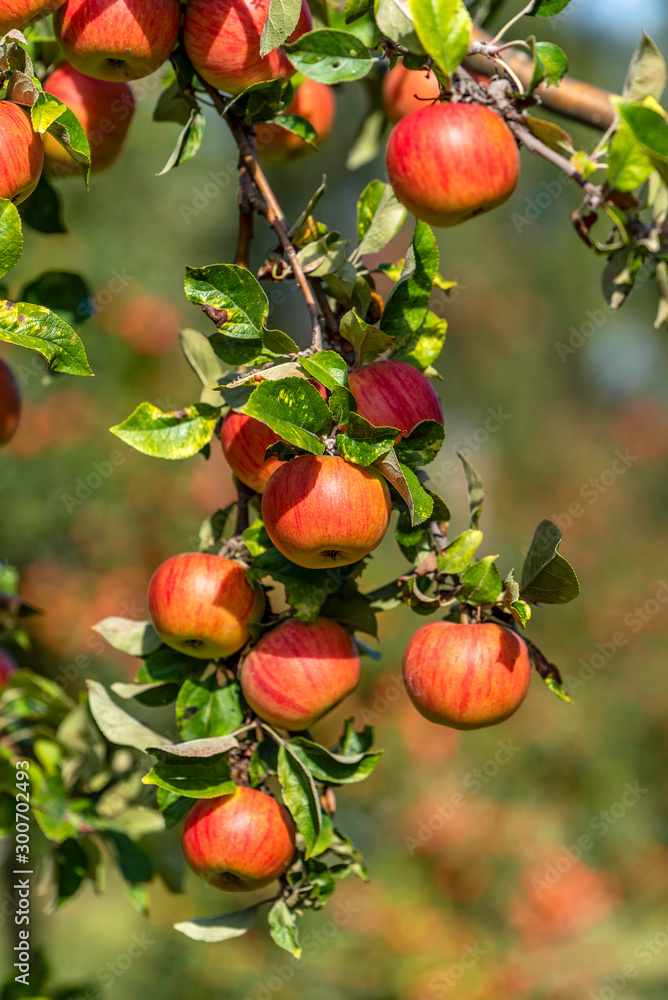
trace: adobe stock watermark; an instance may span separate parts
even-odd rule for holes
[[[631,980],[635,979],[643,967],[647,967],[668,948],[668,923],[651,937],[646,937],[633,951],[633,958],[637,960],[625,963],[618,972],[606,976],[602,987],[598,991],[590,990],[587,1000],[612,1000],[622,992]]]
[[[534,198],[527,197],[525,201],[524,214],[512,213],[511,220],[517,233],[521,233],[526,227],[530,226],[546,212],[563,193],[567,185],[557,178],[547,181],[543,181],[540,189]]]
[[[112,475],[114,470],[125,463],[125,456],[119,451],[112,451],[106,458],[98,462],[93,462],[91,471],[82,477],[78,477],[72,485],[70,493],[66,492],[62,493],[60,497],[68,514],[72,514],[77,509],[84,505],[93,495]]]
[[[627,448],[623,453],[619,449],[615,451],[609,467],[598,474],[585,481],[580,489],[579,494],[582,499],[586,500],[587,506],[593,505],[615,485],[619,478],[625,474],[638,460],[638,456],[632,455]],[[574,500],[562,514],[552,514],[551,519],[560,529],[564,533],[571,527],[574,521],[579,519],[586,513],[586,506]]]
[[[637,634],[668,605],[668,582],[659,579],[657,589],[654,595],[625,615],[623,621],[627,629],[617,629],[607,641],[595,643],[596,652],[586,659],[579,658],[580,669],[576,675],[568,674],[563,679],[566,692],[571,698],[578,689],[584,686],[613,659],[619,650],[627,646],[632,636]]]
[[[531,886],[535,894],[539,897],[555,885],[582,859],[585,854],[593,849],[594,845],[622,820],[627,814],[649,791],[637,782],[633,785],[626,783],[618,800],[606,809],[600,811],[590,820],[587,828],[588,832],[581,835],[575,843],[564,848],[563,852],[554,861],[547,864],[542,877],[532,877]]]
[[[107,989],[115,984],[132,966],[138,960],[144,956],[155,942],[144,932],[133,934],[126,950],[111,961],[107,962],[96,970],[96,978],[100,986],[92,985],[87,987],[76,1000],[99,1000],[103,996],[102,988]]]
[[[466,973],[476,966],[479,961],[488,953],[488,949],[481,945],[477,940],[471,945],[467,945],[462,952],[458,960],[431,977],[427,983],[428,996],[424,994],[416,1000],[431,1000],[431,997],[443,997],[465,977]]]
[[[471,798],[460,791],[456,791],[447,799],[436,806],[428,819],[419,821],[413,835],[404,836],[404,846],[410,855],[414,856],[417,851],[431,841],[438,832],[462,809],[468,804]],[[500,770],[521,751],[522,747],[514,744],[512,740],[498,740],[496,753],[480,766],[468,772],[462,780],[462,785],[475,795],[479,794],[486,785],[497,776]]]

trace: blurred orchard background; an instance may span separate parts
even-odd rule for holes
[[[394,611],[381,620],[381,663],[366,659],[359,693],[318,727],[323,742],[351,712],[376,725],[385,760],[369,782],[338,795],[342,823],[362,846],[372,875],[369,885],[347,880],[328,909],[308,918],[304,957],[296,969],[260,929],[230,943],[206,946],[176,933],[173,922],[238,906],[179,868],[179,852],[170,841],[178,896],[154,886],[148,922],[133,910],[112,875],[102,896],[87,890],[54,915],[40,917],[38,931],[56,986],[78,986],[62,996],[128,1000],[158,994],[166,1000],[222,998],[345,1000],[522,1000],[660,1000],[668,988],[668,845],[666,841],[666,626],[668,622],[668,341],[652,328],[655,293],[641,287],[618,316],[606,311],[600,289],[601,266],[572,233],[568,216],[578,197],[543,163],[523,154],[523,173],[515,197],[498,211],[439,235],[443,275],[459,282],[455,294],[441,304],[450,323],[439,386],[446,416],[446,445],[431,475],[454,510],[453,535],[465,527],[463,483],[454,451],[461,448],[483,474],[489,496],[482,516],[487,551],[502,553],[503,567],[519,566],[538,520],[551,516],[564,530],[563,551],[581,576],[582,598],[557,612],[545,607],[533,619],[530,633],[559,664],[576,704],[562,704],[535,676],[525,707],[501,727],[465,734],[427,724],[411,707],[400,686],[400,655],[417,619]],[[107,432],[145,399],[169,410],[193,401],[200,389],[178,350],[178,329],[206,322],[182,295],[184,267],[232,260],[236,225],[234,150],[225,130],[211,120],[203,150],[194,162],[157,179],[175,140],[176,126],[150,123],[158,83],[139,81],[141,106],[120,164],[92,183],[62,182],[69,235],[41,237],[31,232],[11,290],[49,268],[81,270],[95,289],[97,316],[81,328],[95,379],[56,377],[45,385],[40,361],[16,348],[0,348],[20,379],[26,401],[20,431],[0,459],[0,555],[22,568],[22,591],[48,613],[31,628],[36,648],[21,660],[63,681],[75,697],[86,675],[108,681],[131,678],[135,661],[107,649],[89,629],[97,620],[116,613],[145,618],[146,582],[161,559],[193,547],[201,519],[230,500],[233,485],[221,454],[170,465],[132,452]],[[642,27],[668,51],[668,14],[663,0],[574,0],[565,13],[537,26],[568,51],[573,73],[619,92]],[[329,188],[320,215],[351,237],[356,198],[369,180],[384,173],[382,158],[352,174],[344,164],[365,99],[361,83],[339,88],[337,130],[320,152],[292,167],[268,168],[288,216],[294,218],[326,172]],[[271,289],[273,325],[303,336],[305,311],[295,291]],[[402,558],[390,534],[372,561],[369,588],[403,571]],[[269,232],[258,223],[256,254],[270,246]],[[396,243],[399,257],[409,241],[408,229]],[[572,133],[584,143],[591,135],[577,126]]]

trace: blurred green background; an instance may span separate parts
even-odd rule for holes
[[[538,520],[551,516],[564,531],[563,551],[580,575],[583,597],[568,607],[536,611],[529,634],[560,667],[576,704],[561,704],[536,677],[524,708],[501,727],[463,735],[430,725],[413,712],[399,684],[401,652],[420,621],[409,613],[389,613],[381,622],[382,663],[366,660],[362,689],[318,729],[325,741],[353,711],[374,726],[387,755],[371,781],[339,794],[340,823],[361,845],[371,872],[371,884],[344,882],[327,911],[307,918],[305,956],[296,970],[261,929],[231,943],[207,946],[174,932],[172,923],[237,906],[187,874],[184,895],[153,887],[149,921],[133,912],[112,872],[103,896],[86,891],[56,914],[39,920],[54,984],[79,983],[87,1000],[130,1000],[158,993],[167,1000],[247,997],[256,1000],[429,1000],[433,998],[565,1000],[660,1000],[668,989],[668,845],[666,841],[666,624],[668,620],[668,348],[664,331],[652,330],[656,290],[642,286],[618,316],[603,310],[600,264],[569,228],[578,193],[555,182],[555,173],[523,152],[523,176],[514,198],[495,213],[439,235],[442,273],[460,284],[444,308],[451,327],[439,367],[447,433],[445,449],[430,471],[454,511],[453,535],[465,526],[464,485],[453,454],[459,446],[479,469],[486,483],[485,552],[501,552],[504,569],[519,567]],[[211,120],[203,150],[194,162],[156,179],[176,137],[176,127],[150,123],[156,92],[149,80],[122,161],[91,184],[62,183],[70,234],[42,238],[30,232],[11,290],[47,268],[82,270],[96,290],[98,316],[81,328],[95,379],[55,378],[45,386],[40,362],[16,348],[0,350],[17,372],[26,399],[21,429],[0,458],[0,555],[22,568],[22,591],[48,612],[32,629],[37,652],[21,659],[57,677],[72,671],[109,681],[134,675],[134,660],[101,650],[89,627],[108,614],[144,615],[146,582],[161,559],[193,546],[201,519],[230,499],[233,486],[220,454],[172,465],[136,455],[107,432],[145,398],[168,410],[196,400],[199,385],[178,351],[178,329],[206,322],[182,295],[184,267],[231,260],[236,232],[235,155],[225,131]],[[668,17],[663,3],[574,0],[564,16],[525,26],[568,49],[573,73],[618,91],[643,26],[668,51]],[[384,174],[382,159],[352,174],[343,165],[365,100],[361,84],[338,89],[338,128],[321,151],[296,167],[268,171],[288,215],[294,218],[326,172],[329,187],[319,215],[352,237],[355,200],[369,179]],[[304,336],[306,311],[294,290],[271,291],[274,326]],[[367,573],[368,590],[403,571],[404,561],[389,535]],[[271,241],[260,220],[257,226],[257,264]],[[584,143],[591,135],[575,126],[573,134]],[[397,240],[398,257],[410,236]]]

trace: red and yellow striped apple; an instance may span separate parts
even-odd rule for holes
[[[332,87],[305,77],[296,90],[293,99],[285,113],[300,116],[309,122],[314,128],[317,134],[317,147],[329,136],[333,127],[336,113],[336,101]],[[274,123],[264,123],[256,126],[256,135],[258,156],[261,160],[272,163],[284,162],[314,151],[314,147],[295,134]]]
[[[282,623],[262,637],[240,664],[239,678],[245,699],[256,714],[269,723],[293,731],[307,729],[354,690],[360,679],[360,658],[353,638],[339,623],[323,618],[308,623],[294,618]]]
[[[291,862],[295,848],[295,827],[287,809],[270,796],[257,790],[240,786],[234,793],[210,799],[198,800],[186,817],[182,839],[184,855],[190,867],[201,879],[214,887],[225,891],[246,892],[265,887],[283,874]]]
[[[0,148],[2,152],[0,159],[0,199],[7,199],[18,205],[32,193],[37,185],[43,169],[44,155],[41,137],[33,129],[29,111],[15,103],[5,99],[0,101]]]
[[[382,95],[383,105],[388,118],[394,124],[412,112],[427,106],[428,102],[438,99],[440,92],[438,81],[434,73],[430,71],[410,70],[405,67],[403,62],[399,62],[385,75],[382,85]]]
[[[4,361],[0,360],[0,446],[9,442],[16,432],[19,423],[21,411],[21,397],[18,385],[11,369]]]
[[[375,426],[398,427],[401,431],[400,438],[410,433],[417,424],[425,420],[433,420],[443,425],[443,412],[439,397],[431,381],[421,372],[408,363],[396,360],[382,360],[362,367],[349,373],[349,387],[356,400],[358,414]]]
[[[237,94],[252,84],[293,75],[294,70],[282,48],[276,48],[264,57],[260,57],[260,38],[269,12],[270,0],[187,0],[184,23],[184,41],[187,53],[199,76],[213,87],[231,94]],[[302,0],[301,13],[297,26],[288,41],[294,41],[312,28],[312,17],[306,0]]]
[[[148,609],[154,628],[162,640],[171,647],[196,658],[215,659],[228,657],[243,647],[249,638],[248,623],[260,620],[264,606],[264,598],[260,589],[248,584],[245,567],[238,563],[213,554],[201,553],[187,553],[168,558],[155,572],[150,582],[148,592]]]
[[[462,730],[482,728],[502,722],[517,710],[526,696],[531,676],[531,665],[527,646],[512,629],[491,623],[465,625],[447,622],[436,622],[423,625],[409,641],[403,658],[403,677],[408,694],[417,710],[430,721]]]
[[[518,180],[520,163],[516,141],[503,119],[488,107],[463,102],[432,105],[407,115],[395,126],[388,143],[386,161],[388,177],[398,199],[418,218],[436,227],[453,226],[499,206],[512,195]]]
[[[319,569],[348,565],[359,561],[379,545],[389,526],[391,504],[388,486],[381,474],[375,468],[365,468],[348,463],[339,457],[306,455],[286,462],[269,479],[263,495],[262,514],[267,531],[274,545],[287,558],[301,567]]]
[[[68,61],[81,72],[98,80],[113,81],[135,80],[149,75],[155,71],[169,58],[178,38],[181,25],[181,0],[70,0],[66,0],[53,17],[55,33]]]
[[[54,12],[65,0],[0,0],[0,38],[13,29],[22,29]]]
[[[75,114],[83,127],[89,142],[91,153],[91,173],[98,173],[109,168],[117,159],[122,149],[135,109],[135,98],[131,87],[127,83],[96,80],[82,73],[67,63],[62,63],[44,82],[44,91],[58,98]],[[78,174],[78,168],[65,148],[50,133],[44,133],[45,163],[58,175]]]

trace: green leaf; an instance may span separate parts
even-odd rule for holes
[[[534,58],[534,69],[529,89],[530,93],[544,80],[548,86],[558,84],[568,70],[569,66],[568,59],[564,51],[554,43],[546,42],[532,42]]]
[[[137,683],[163,683],[174,682],[183,683],[188,672],[200,673],[205,668],[205,660],[189,657],[185,654],[166,646],[161,646],[153,652],[147,655],[135,678]]]
[[[112,433],[139,452],[146,455],[171,460],[183,460],[196,455],[210,440],[220,413],[218,409],[207,404],[197,403],[178,411],[166,413],[149,403],[142,403],[126,420],[110,429]]]
[[[268,922],[270,934],[275,943],[298,959],[301,957],[302,950],[298,942],[297,919],[295,912],[288,907],[284,899],[278,899],[272,906],[268,915]]]
[[[93,374],[89,366],[83,344],[77,334],[57,314],[46,308],[30,303],[13,303],[9,301],[0,301],[0,339],[38,352],[47,360],[50,370],[67,374],[86,376]]]
[[[264,56],[287,40],[297,26],[301,12],[301,0],[271,0],[266,20],[262,32],[260,43],[260,55]]]
[[[434,234],[427,224],[418,220],[416,226],[413,240],[406,256],[401,276],[388,298],[379,325],[386,335],[397,337],[397,350],[401,348],[423,324],[427,315],[434,279],[438,272],[439,254]]]
[[[434,509],[434,500],[425,490],[412,470],[398,461],[396,454],[393,450],[376,462],[375,466],[398,492],[407,505],[413,526],[419,524],[430,518]]]
[[[17,208],[10,200],[0,199],[0,277],[2,277],[16,265],[21,257],[23,249],[23,237],[20,217]]]
[[[320,239],[310,242],[298,252],[297,257],[305,273],[315,277],[324,277],[338,272],[346,263],[346,254],[348,242],[334,238],[337,234],[329,233]]]
[[[268,317],[268,302],[266,294],[253,274],[241,266],[226,264],[219,264],[198,268],[186,267],[185,293],[189,301],[195,304],[219,310],[225,315],[220,318],[219,332],[226,337],[242,340],[252,340],[260,338]]]
[[[87,136],[81,124],[71,110],[51,95],[41,94],[37,104],[42,103],[42,97],[51,107],[54,101],[58,103],[62,109],[60,115],[47,126],[46,131],[56,139],[66,150],[75,162],[86,184],[90,174],[91,153]]]
[[[43,306],[58,313],[63,320],[70,324],[82,322],[92,317],[94,313],[93,295],[88,285],[79,274],[65,271],[48,271],[42,273],[23,287],[19,296],[20,300]]]
[[[257,921],[262,903],[243,910],[212,917],[199,918],[175,924],[174,929],[194,940],[210,943],[220,942],[243,936]]]
[[[304,378],[290,377],[278,381],[266,380],[260,383],[253,392],[243,412],[260,420],[267,425],[285,440],[316,455],[322,455],[326,447],[320,437],[331,425],[331,415],[328,407],[315,387]]]
[[[231,733],[242,724],[244,715],[240,697],[240,687],[236,680],[219,687],[215,673],[205,681],[189,678],[182,686],[178,696],[175,711],[177,728],[182,739],[186,741],[197,740],[208,737],[216,737]]]
[[[567,7],[571,0],[535,0],[533,8],[526,13],[530,16],[547,17],[555,15],[561,12]]]
[[[346,24],[351,23],[360,18],[373,9],[373,0],[346,0],[344,11],[344,16]]]
[[[210,759],[202,763],[180,762],[172,764],[158,763],[141,779],[144,785],[155,785],[166,790],[187,798],[206,799],[235,793],[236,784],[231,780],[229,766],[224,760],[214,762]]]
[[[181,759],[186,758],[186,764],[191,759],[204,759],[218,757],[238,747],[238,741],[233,735],[225,735],[221,736],[208,737],[191,740],[181,743],[147,748],[146,752],[157,758],[161,763],[174,764]]]
[[[322,609],[322,616],[337,621],[350,631],[360,631],[377,638],[378,630],[376,617],[371,608],[368,598],[359,592],[356,582],[350,578],[339,591],[328,598]]]
[[[651,159],[655,168],[660,172],[664,181],[668,181],[668,123],[663,112],[659,112],[650,107],[623,101],[614,101],[621,116],[630,128],[638,142],[645,152]]]
[[[475,469],[468,460],[461,452],[457,451],[457,454],[463,466],[466,481],[469,505],[470,527],[474,529],[478,528],[480,516],[484,499],[484,490],[481,478]]]
[[[49,182],[45,173],[42,173],[37,186],[30,197],[19,205],[19,213],[24,223],[39,232],[47,234],[62,234],[68,232],[62,217],[62,205],[60,195]]]
[[[298,136],[307,143],[313,146],[317,143],[318,134],[314,126],[306,119],[294,114],[282,113],[273,120],[275,124],[288,131]]]
[[[284,50],[295,69],[305,76],[322,83],[329,84],[360,79],[368,74],[373,64],[368,48],[353,34],[338,30],[322,29],[307,33],[293,43],[284,45]]]
[[[293,90],[291,82],[284,78],[280,78],[251,84],[227,104],[226,112],[228,116],[233,112],[235,117],[243,119],[245,124],[249,125],[258,122],[271,121],[291,103],[293,95]]]
[[[382,34],[394,42],[405,47],[412,53],[423,54],[424,50],[417,33],[415,23],[408,0],[375,0],[374,5],[375,20]]]
[[[391,357],[397,360],[402,360],[423,371],[431,366],[439,356],[445,343],[447,328],[447,321],[429,309],[422,324],[419,328],[400,340],[391,352]]]
[[[342,386],[338,386],[331,391],[328,401],[328,405],[334,422],[338,427],[344,425],[348,422],[351,409],[355,402],[351,392]]]
[[[472,30],[472,20],[462,0],[410,0],[410,6],[419,39],[427,54],[433,58],[436,64],[446,75],[450,75],[462,63],[468,52]]]
[[[460,534],[438,555],[437,564],[439,572],[454,575],[459,575],[468,567],[483,538],[483,533],[476,529],[470,529]]]
[[[463,573],[460,581],[462,586],[461,595],[467,603],[475,606],[491,604],[495,603],[498,598],[504,590],[504,583],[494,562],[499,556],[487,556],[479,561],[472,564]]]
[[[622,95],[624,99],[631,102],[642,101],[648,96],[660,101],[666,85],[666,63],[660,51],[651,37],[642,31],[642,38],[630,64]]]
[[[297,615],[301,620],[314,621],[319,615],[321,608],[332,592],[344,584],[354,567],[341,567],[327,571],[327,588],[323,587],[323,570],[311,570],[300,567],[288,560],[269,543],[269,547],[254,559],[253,565],[248,574],[249,582],[268,576],[284,585],[288,602],[294,607]]]
[[[572,700],[567,693],[564,687],[562,678],[558,668],[547,660],[539,648],[527,640],[527,644],[531,659],[538,673],[544,681],[549,689],[562,700],[567,703],[572,704]]]
[[[338,387],[348,387],[348,373],[347,364],[341,356],[333,351],[321,351],[311,356],[301,359],[302,368],[311,376],[320,382],[326,389],[333,390]]]
[[[515,619],[521,626],[524,629],[528,623],[531,617],[531,607],[524,600],[515,600],[510,605],[510,609]]]
[[[649,178],[654,168],[652,162],[635,136],[629,125],[622,121],[613,136],[608,155],[608,181],[611,187],[623,192],[630,191],[641,185]]]
[[[349,149],[345,167],[351,171],[356,170],[374,160],[381,150],[384,134],[388,124],[386,114],[382,108],[374,108],[359,124],[357,133]],[[389,0],[392,4],[395,0]]]
[[[338,753],[347,756],[352,756],[356,754],[363,754],[371,750],[374,740],[374,729],[370,726],[366,726],[363,730],[359,731],[355,730],[355,721],[354,717],[348,717],[344,723],[344,729],[338,743]]]
[[[261,334],[262,342],[266,350],[278,355],[296,354],[299,350],[298,346],[293,339],[282,331],[264,329]]]
[[[150,621],[138,621],[121,617],[109,617],[92,626],[93,630],[102,636],[113,648],[133,656],[146,656],[157,649],[162,644]]]
[[[203,140],[206,123],[205,116],[194,107],[190,112],[189,117],[178,138],[174,149],[167,162],[157,176],[163,176],[173,169],[193,159],[199,150]]]
[[[177,79],[173,79],[162,91],[154,108],[152,117],[155,122],[173,122],[183,126],[187,126],[193,110],[197,110],[197,103],[192,94],[184,93]]]
[[[393,427],[376,427],[352,410],[349,414],[348,423],[345,432],[338,435],[336,439],[336,447],[343,458],[352,463],[362,466],[367,466],[371,465],[392,449],[399,430]]]
[[[367,323],[359,317],[355,310],[349,310],[342,318],[340,322],[340,331],[342,336],[352,344],[356,353],[356,363],[358,367],[373,361],[391,347],[395,342],[395,337],[387,335],[377,327]]]
[[[312,776],[300,759],[292,750],[290,744],[280,744],[278,754],[278,777],[284,801],[293,818],[298,829],[306,841],[306,858],[310,857],[317,843],[322,823],[322,815],[318,793]]]
[[[429,465],[437,456],[442,446],[445,434],[444,426],[436,421],[425,420],[418,423],[408,436],[403,438],[395,444],[395,451],[399,460],[413,468]]]
[[[217,384],[218,380],[229,374],[232,369],[218,358],[214,351],[209,339],[199,331],[187,328],[181,331],[180,336],[181,347],[186,359],[204,387],[209,387]]]
[[[576,153],[572,137],[565,130],[555,123],[539,118],[524,114],[523,120],[533,134],[552,150],[561,154],[566,152],[570,155]]]
[[[103,735],[112,743],[124,746],[130,746],[143,751],[146,747],[167,744],[168,740],[142,724],[116,705],[111,699],[103,685],[96,681],[87,680],[89,707],[94,719]]]
[[[528,601],[552,604],[568,603],[579,595],[580,587],[576,574],[566,559],[560,555],[558,549],[563,535],[557,525],[548,520],[543,520],[537,528],[523,566],[520,587],[522,598]]]
[[[390,185],[374,179],[367,186],[358,200],[357,209],[357,231],[358,247],[356,251],[356,259],[365,254],[378,253],[394,238],[404,224],[407,213],[405,207],[398,201]]]
[[[382,756],[381,752],[357,751],[335,753],[312,741],[301,737],[297,737],[291,741],[292,752],[296,754],[317,781],[339,785],[357,783],[364,780],[372,773]]]

